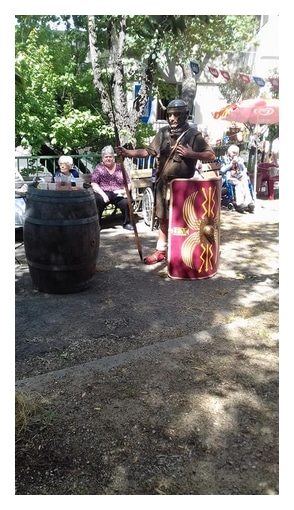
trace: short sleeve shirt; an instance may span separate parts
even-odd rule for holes
[[[99,163],[95,168],[91,178],[91,182],[99,185],[103,191],[108,192],[112,192],[120,189],[120,190],[124,188],[124,180],[122,170],[120,164],[116,163],[114,174],[110,174],[107,169],[103,163]],[[127,183],[130,184],[130,179],[129,174],[125,171],[126,175]]]

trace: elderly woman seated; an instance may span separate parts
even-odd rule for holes
[[[74,168],[73,167],[73,160],[71,156],[63,155],[59,157],[58,162],[59,167],[54,174],[54,179],[63,175],[69,177],[70,175],[71,179],[71,182],[75,182],[75,178],[79,178],[79,172]]]
[[[101,150],[102,158],[102,162],[98,164],[95,168],[91,178],[91,184],[94,191],[100,222],[104,210],[108,204],[113,204],[121,210],[123,217],[123,228],[127,230],[133,230],[133,227],[130,222],[130,213],[124,185],[124,180],[121,165],[115,162],[114,154],[114,150],[112,146],[106,146]],[[131,181],[127,171],[126,174],[128,188],[131,192]]]

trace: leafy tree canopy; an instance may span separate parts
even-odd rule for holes
[[[159,96],[167,86],[165,77],[170,63],[181,65],[185,70],[191,59],[202,63],[208,58],[243,49],[245,44],[254,37],[258,26],[257,16],[79,16],[73,15],[37,16],[16,16],[15,39],[16,79],[25,86],[16,88],[16,117],[15,121],[16,145],[31,145],[34,154],[38,154],[41,146],[47,143],[58,152],[75,152],[88,147],[90,151],[100,151],[104,144],[113,143],[115,122],[124,141],[142,144],[141,135],[147,136],[151,126],[142,128],[140,120],[149,97]],[[139,93],[130,112],[127,96],[127,91],[132,91],[134,82],[142,84]]]

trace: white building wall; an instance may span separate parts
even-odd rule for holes
[[[255,48],[256,56],[252,71],[254,75],[260,76],[267,78],[270,71],[279,66],[279,16],[269,16],[267,23],[262,26],[257,36],[258,44]]]
[[[270,96],[271,83],[267,81],[268,77],[272,75],[273,70],[279,68],[279,16],[267,16],[268,20],[263,26],[263,20],[261,20],[261,27],[255,39],[259,43],[256,45],[249,45],[242,54],[238,55],[232,60],[233,66],[224,68],[231,74],[234,73],[246,65],[250,67],[250,75],[260,77],[264,79],[266,83],[265,87],[260,87],[260,94]],[[230,123],[222,120],[217,120],[213,118],[211,112],[219,110],[228,103],[221,95],[218,85],[226,82],[221,75],[217,78],[213,78],[209,71],[204,70],[201,74],[197,87],[197,91],[194,103],[194,121],[202,131],[210,136],[210,141],[213,145],[217,140],[221,139]],[[218,69],[223,69],[220,60],[215,59],[208,64]]]
[[[227,128],[228,124],[227,122],[220,120],[215,120],[212,115],[212,112],[216,111],[227,104],[220,92],[217,84],[215,85],[211,83],[198,83],[194,105],[194,123],[197,124],[199,130],[205,135],[209,135],[210,143],[216,143],[217,140],[222,138]]]
[[[266,82],[266,86],[260,88],[261,95],[269,95],[271,86],[267,80],[274,69],[279,67],[279,16],[266,16],[267,21],[263,26],[263,20],[261,20],[261,27],[254,39],[259,44],[255,45],[251,44],[240,53],[228,53],[228,55],[223,55],[219,58],[215,58],[208,62],[197,79],[197,85],[192,122],[197,125],[202,132],[209,135],[210,139],[210,143],[215,144],[217,140],[221,139],[226,131],[230,123],[222,120],[213,119],[212,112],[219,110],[227,104],[227,101],[223,98],[219,89],[219,85],[227,82],[220,73],[219,78],[214,78],[208,70],[208,66],[226,70],[232,74],[247,66],[251,69],[249,75],[263,78]],[[182,73],[180,68],[171,63],[169,67],[169,72],[165,74],[167,83],[181,84],[182,80]],[[157,106],[157,99],[152,102],[151,113],[148,122],[153,124],[154,129],[158,129],[164,121],[158,122],[156,118]],[[225,56],[230,64],[224,67],[222,63],[225,59]],[[131,93],[130,100],[134,98]]]

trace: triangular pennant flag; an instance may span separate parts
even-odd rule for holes
[[[199,72],[199,66],[197,62],[190,62],[190,66],[192,71],[194,74],[198,74]]]
[[[217,69],[210,67],[208,67],[209,70],[212,75],[216,78],[219,76],[219,73]]]
[[[265,86],[265,82],[264,79],[259,77],[253,76],[253,78],[256,84],[260,87],[261,87]]]
[[[250,76],[242,73],[239,73],[239,78],[245,83],[250,83]]]
[[[230,75],[227,71],[223,70],[220,70],[220,71],[222,75],[226,80],[230,80],[231,78],[230,79]]]
[[[269,80],[273,88],[277,90],[279,89],[279,78],[269,78]]]

